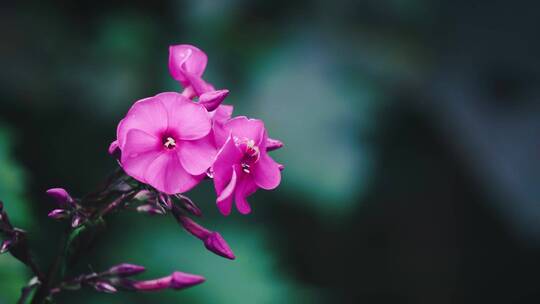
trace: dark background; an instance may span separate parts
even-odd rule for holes
[[[540,102],[540,12],[535,1],[432,1],[428,0],[356,1],[195,1],[107,1],[14,1],[0,4],[0,195],[16,225],[27,230],[42,265],[50,262],[64,225],[44,216],[54,205],[44,196],[45,189],[62,185],[77,197],[92,190],[117,166],[106,150],[115,133],[116,125],[135,100],[180,88],[167,74],[168,45],[182,43],[196,44],[210,56],[205,78],[220,88],[232,91],[226,102],[235,105],[235,114],[263,118],[272,137],[284,140],[286,147],[272,155],[286,166],[281,187],[271,192],[259,192],[251,198],[252,215],[223,217],[217,212],[212,186],[207,182],[189,195],[204,209],[203,224],[222,233],[234,250],[238,259],[230,262],[206,251],[199,241],[184,233],[171,218],[151,218],[126,212],[110,218],[108,231],[88,255],[83,270],[101,270],[123,261],[148,266],[143,278],[162,276],[176,270],[200,274],[208,279],[203,285],[181,292],[106,295],[87,290],[81,293],[65,293],[58,297],[58,303],[491,303],[538,303],[540,260]],[[0,303],[14,303],[30,274],[8,254],[0,257]]]

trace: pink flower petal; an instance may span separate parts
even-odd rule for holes
[[[219,195],[216,201],[217,203],[218,208],[223,215],[229,215],[231,211],[232,207],[232,202],[233,196],[236,186],[237,180],[237,176],[235,171],[234,168],[232,171],[232,175],[228,185],[227,185]]]
[[[225,123],[225,130],[229,131],[234,136],[241,138],[245,138],[250,139],[254,141],[256,145],[260,146],[262,140],[264,136],[264,124],[261,120],[255,119],[249,119],[244,116],[240,116],[232,119]]]
[[[242,153],[236,146],[231,136],[229,138],[218,153],[215,161],[212,167],[214,174],[214,184],[217,194],[220,195],[223,190],[229,183],[232,177],[233,165],[239,162],[242,157]]]
[[[121,157],[121,164],[126,173],[140,181],[145,182],[144,175],[147,168],[162,152],[158,138],[143,131],[136,129],[132,129],[127,133],[126,140]]]
[[[192,140],[199,139],[207,135],[211,129],[211,122],[210,117],[206,109],[202,105],[192,102],[185,97],[177,93],[162,93],[156,96],[156,97],[160,98],[162,104],[167,111],[168,121],[168,130],[177,130],[180,139],[185,140]]]
[[[192,87],[195,92],[197,96],[200,96],[207,92],[214,91],[215,89],[212,85],[203,80],[201,77],[191,74],[184,74],[187,79],[187,83]]]
[[[257,186],[261,188],[266,190],[270,190],[276,188],[280,184],[281,178],[280,168],[278,164],[265,152],[261,152],[259,160],[255,165],[252,172],[254,181]]]
[[[219,123],[223,124],[224,123],[231,118],[234,109],[232,105],[227,105],[221,104],[221,105],[217,107],[217,109],[211,112],[212,118],[212,119],[215,123]]]
[[[257,191],[257,187],[251,178],[246,174],[241,180],[237,182],[237,185],[235,193],[235,198],[236,206],[238,210],[241,214],[248,214],[251,212],[251,208],[246,198]]]
[[[233,196],[229,196],[220,201],[217,201],[217,205],[218,209],[224,216],[228,216],[231,212],[232,210]]]
[[[203,176],[194,176],[187,173],[181,165],[176,153],[167,151],[161,154],[148,166],[144,175],[145,181],[158,190],[167,194],[173,194],[185,192],[191,189],[201,181]]]
[[[166,130],[168,124],[166,119],[167,115],[166,110],[161,103],[156,100],[155,97],[151,97],[137,101],[131,108],[126,116],[119,124],[117,130],[117,140],[120,148],[122,151],[126,140],[126,136],[129,131],[133,129],[139,129],[157,137],[160,132]]]
[[[199,140],[189,141],[183,141],[181,145],[178,148],[178,156],[183,167],[189,174],[197,175],[205,173],[212,164],[217,153],[212,136],[208,135]]]
[[[215,111],[211,112],[213,123],[212,129],[214,134],[214,139],[217,147],[223,146],[229,135],[229,131],[225,129],[224,124],[226,121],[230,119],[233,111],[233,106],[229,105],[220,105]]]

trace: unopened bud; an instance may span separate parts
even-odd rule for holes
[[[48,213],[48,217],[49,217],[53,219],[63,219],[68,217],[70,212],[64,209],[55,209]]]
[[[174,195],[181,201],[182,207],[183,207],[189,212],[196,216],[200,217],[202,214],[202,212],[196,204],[188,197],[181,194]]]
[[[75,214],[77,215],[73,216],[71,224],[72,227],[75,228],[79,226],[80,226],[83,221],[83,218],[79,215]]]
[[[73,199],[72,198],[66,190],[62,188],[52,188],[46,191],[46,193],[56,201],[60,206],[65,207],[66,207],[73,203]]]
[[[4,240],[0,246],[0,254],[6,253],[9,249],[12,243],[12,241],[8,239],[6,240]]]
[[[197,275],[180,272],[174,272],[171,277],[171,281],[170,288],[175,289],[181,289],[196,285],[201,283],[205,281],[204,277]]]
[[[267,138],[266,145],[267,152],[268,151],[272,151],[283,147],[284,143],[279,140],[270,138]]]
[[[217,232],[213,232],[204,240],[204,244],[207,249],[215,253],[216,254],[221,256],[232,260],[235,259],[235,255],[221,235]]]
[[[98,281],[100,282],[95,283],[94,287],[97,291],[107,293],[113,293],[117,292],[117,289],[113,286],[107,282],[102,281]]]
[[[216,109],[223,101],[229,94],[229,90],[218,90],[216,91],[212,91],[201,94],[199,98],[199,103],[201,104],[210,112]]]
[[[185,273],[181,272],[175,272],[168,276],[152,280],[142,281],[133,281],[129,282],[129,288],[134,289],[140,291],[156,291],[166,289],[182,289],[199,284],[205,281],[204,277],[192,274]]]
[[[166,210],[162,207],[158,205],[146,204],[144,205],[139,206],[136,208],[137,212],[150,214],[151,215],[162,215],[166,214]]]
[[[147,190],[140,190],[134,197],[134,199],[141,201],[146,201],[153,197],[153,195],[151,191]]]
[[[136,275],[137,274],[145,271],[145,268],[142,266],[124,263],[114,266],[108,270],[107,274],[125,277],[128,276]]]
[[[163,207],[168,210],[171,210],[172,208],[172,201],[169,195],[162,193],[160,193],[158,199],[158,203]]]

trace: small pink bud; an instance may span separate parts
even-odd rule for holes
[[[113,293],[117,292],[117,289],[115,287],[108,283],[103,281],[98,281],[94,286],[95,289],[100,292],[109,293]]]
[[[205,281],[204,277],[197,275],[180,272],[174,272],[172,275],[171,283],[171,287],[169,288],[176,289],[181,289],[196,285],[201,283]]]
[[[181,289],[196,285],[201,283],[206,280],[201,276],[180,272],[175,272],[168,276],[152,280],[133,282],[130,287],[140,291],[156,291],[166,289]]]
[[[81,225],[81,224],[83,220],[83,218],[79,215],[75,215],[72,219],[71,225],[74,229],[75,228]]]
[[[204,240],[204,244],[207,249],[215,253],[216,254],[229,259],[233,260],[235,259],[235,255],[221,235],[217,232],[213,232]]]
[[[153,197],[153,195],[151,191],[147,190],[140,190],[134,197],[134,199],[142,201],[146,201]]]
[[[177,194],[175,195],[181,202],[183,207],[189,212],[196,216],[200,217],[202,214],[202,212],[196,204],[188,197],[181,194]]]
[[[135,275],[137,274],[145,271],[145,268],[142,266],[124,263],[112,267],[108,270],[107,274],[113,275],[122,276],[122,277]]]
[[[286,167],[282,164],[278,164],[278,167],[280,171],[283,171],[285,168]]]
[[[12,241],[8,239],[9,240],[4,240],[0,246],[0,254],[2,254],[8,251],[12,243]]]
[[[146,205],[141,205],[136,208],[137,212],[150,214],[151,215],[162,215],[166,214],[166,211],[163,207],[150,204],[144,204]]]
[[[229,91],[225,89],[226,90],[220,90],[207,92],[200,95],[199,99],[199,103],[203,105],[209,112],[215,110],[223,101],[229,94]]]
[[[285,145],[280,140],[269,138],[267,138],[266,145],[266,147],[267,151],[271,151],[276,150],[283,147]]]
[[[48,217],[54,219],[63,219],[68,217],[69,216],[69,212],[67,210],[63,209],[55,209],[48,213]]]
[[[169,195],[162,193],[161,194],[160,192],[158,201],[160,205],[164,207],[166,209],[171,210],[172,208],[172,201]]]
[[[61,206],[66,207],[73,203],[73,199],[72,198],[66,190],[62,188],[52,188],[46,191],[46,193],[51,197]]]

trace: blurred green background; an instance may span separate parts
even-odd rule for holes
[[[48,187],[66,187],[76,197],[91,191],[117,165],[106,149],[115,136],[116,125],[135,100],[180,88],[167,73],[168,45],[182,43],[196,44],[210,56],[205,80],[232,92],[226,102],[235,106],[235,114],[263,118],[272,137],[284,140],[285,148],[271,155],[286,166],[281,187],[272,192],[259,192],[251,198],[253,214],[222,217],[216,209],[213,188],[208,182],[189,194],[206,213],[202,223],[224,235],[238,258],[231,262],[207,252],[199,241],[183,232],[172,219],[121,213],[108,220],[108,233],[102,236],[80,269],[101,270],[124,261],[148,267],[142,278],[162,276],[176,270],[205,275],[207,283],[182,292],[101,294],[88,289],[81,293],[62,293],[57,303],[537,303],[540,299],[540,119],[540,20],[536,1],[431,1],[425,0],[245,1],[27,1],[3,3],[0,10],[0,67],[0,195],[15,225],[27,230],[41,264],[48,265],[64,226],[45,217],[53,205],[43,194]],[[8,254],[0,256],[0,303],[14,303],[30,274]]]

